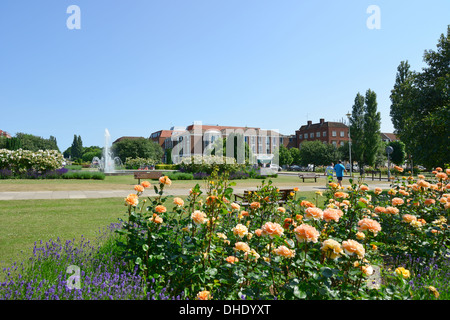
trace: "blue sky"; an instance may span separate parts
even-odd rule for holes
[[[397,0],[393,1],[359,0],[335,1],[269,0],[136,0],[129,1],[79,0],[1,0],[0,7],[0,129],[11,133],[24,132],[44,137],[55,136],[62,152],[71,145],[74,134],[81,135],[84,146],[96,145],[103,146],[105,127],[110,131],[113,140],[122,136],[149,136],[152,132],[174,126],[186,126],[196,121],[211,124],[259,127],[265,129],[277,129],[283,134],[292,134],[309,119],[317,123],[320,117],[332,122],[342,120],[351,108],[356,94],[371,89],[377,93],[378,108],[382,117],[381,128],[382,132],[394,132],[389,114],[390,104],[389,96],[395,80],[396,69],[401,60],[408,60],[413,70],[421,71],[424,50],[435,49],[438,40],[449,24],[450,0],[411,1]],[[66,22],[70,15],[66,11],[71,4],[80,7],[81,29],[68,30]],[[380,29],[369,29],[365,23],[372,14],[365,12],[371,4],[380,8]]]

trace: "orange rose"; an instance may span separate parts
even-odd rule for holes
[[[295,255],[295,250],[292,250],[283,245],[281,245],[281,246],[274,250],[274,253],[280,256],[287,258],[293,258]]]
[[[260,207],[260,203],[258,202],[253,202],[250,204],[250,208],[255,209],[261,208]]]
[[[197,294],[197,299],[200,300],[209,300],[211,299],[211,295],[209,291],[202,291]]]
[[[285,213],[286,211],[287,210],[283,207],[279,207],[278,206],[277,211],[281,213]]]
[[[146,181],[144,181],[141,183],[141,187],[142,186],[145,188],[147,188],[151,186],[150,182]]]
[[[430,205],[435,204],[435,200],[433,199],[425,199],[424,204],[426,205]]]
[[[448,177],[446,173],[442,172],[438,172],[440,173],[437,173],[435,177],[438,179],[443,180],[447,180]]]
[[[173,203],[178,206],[181,207],[185,204],[184,203],[183,199],[179,198],[180,197],[176,197],[173,199]]]
[[[144,191],[144,187],[141,185],[135,185],[134,188],[134,190],[138,192],[142,192]]]
[[[272,238],[276,236],[281,236],[283,233],[283,228],[277,223],[267,222],[262,226],[261,231],[262,229],[262,235],[264,236],[268,235],[271,239]]]
[[[316,206],[312,203],[308,201],[304,200],[302,200],[300,204],[300,206],[305,207],[314,207]]]
[[[172,182],[171,181],[168,176],[163,176],[159,178],[159,182],[162,184],[170,186]]]
[[[387,207],[386,208],[386,213],[393,214],[397,214],[399,213],[399,209],[394,207],[389,206]]]
[[[159,216],[157,214],[153,214],[152,218],[148,219],[151,221],[155,223],[161,224],[163,221],[163,219]]]
[[[155,208],[155,211],[159,213],[165,213],[167,210],[165,206],[161,205],[157,205]]]
[[[348,193],[342,192],[339,191],[339,192],[334,193],[334,196],[337,198],[344,198],[344,199],[349,197]]]
[[[328,222],[332,220],[338,222],[340,217],[343,215],[342,211],[338,209],[329,208],[323,211],[323,219],[327,222]]]
[[[386,213],[386,209],[387,208],[378,206],[376,207],[375,207],[374,211],[377,213]]]
[[[232,228],[233,233],[241,238],[242,238],[249,233],[247,227],[241,224],[236,225],[233,229]]]
[[[319,220],[323,218],[323,212],[320,208],[314,207],[310,207],[305,210],[305,219],[310,219]]]
[[[369,189],[370,188],[366,185],[361,185],[360,188],[360,190],[364,191],[368,191]]]
[[[374,192],[377,196],[378,195],[382,193],[382,189],[378,187],[377,186],[374,190]]]
[[[191,214],[191,218],[194,222],[194,223],[198,225],[203,224],[207,222],[207,217],[205,213],[201,211],[197,210]]]
[[[328,257],[332,259],[336,259],[340,257],[343,251],[340,244],[335,240],[331,239],[326,239],[322,244],[321,250],[328,253]]]
[[[404,214],[402,218],[404,222],[410,223],[417,220],[417,217],[414,216],[409,214]]]
[[[350,239],[346,241],[345,241],[342,243],[342,247],[347,254],[350,255],[356,254],[360,258],[362,259],[363,258],[365,254],[365,250],[362,244],[361,244],[354,240]]]
[[[232,209],[235,210],[239,210],[240,209],[240,205],[236,203],[232,203],[231,206]]]
[[[238,242],[236,243],[235,244],[235,250],[243,251],[246,252],[250,252],[250,248],[247,243],[243,242]]]
[[[129,194],[127,198],[125,198],[126,205],[127,204],[133,206],[137,206],[137,205],[139,201],[139,199],[137,195],[135,194]]]
[[[225,259],[228,263],[232,264],[237,263],[239,261],[238,258],[237,258],[233,256],[229,256]]]
[[[303,242],[311,242],[316,243],[318,240],[320,233],[312,226],[305,224],[301,224],[301,225],[295,228],[294,231],[296,237],[298,241]]]
[[[371,232],[376,236],[379,231],[381,231],[381,225],[376,221],[368,218],[364,218],[358,222],[358,230],[361,231],[366,231],[366,230]]]
[[[284,221],[284,223],[283,228],[287,229],[291,226],[289,225],[292,225],[296,222],[292,221],[294,220],[290,218],[286,218]]]
[[[392,205],[396,206],[404,204],[404,200],[400,198],[396,198],[398,197],[392,199]]]

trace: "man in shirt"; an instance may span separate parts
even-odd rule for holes
[[[342,183],[343,173],[347,171],[346,170],[344,166],[340,160],[339,161],[335,166],[334,169],[336,173],[337,181],[338,179],[338,183],[342,188]]]

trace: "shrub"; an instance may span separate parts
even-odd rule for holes
[[[36,152],[21,149],[15,150],[0,149],[0,169],[9,169],[15,174],[17,174],[32,170],[38,172],[42,172],[55,170],[61,168],[64,159],[61,153],[55,150],[40,150]]]
[[[156,164],[155,167],[156,170],[177,170],[179,169],[179,165],[175,164]]]

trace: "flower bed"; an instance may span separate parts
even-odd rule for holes
[[[170,183],[169,179],[161,180],[159,186],[154,186],[158,196],[142,200],[140,194],[145,186],[140,186],[135,193],[126,198],[128,218],[118,232],[124,236],[127,254],[140,269],[144,277],[157,277],[171,283],[175,293],[191,298],[238,299],[244,296],[253,299],[393,299],[411,298],[406,279],[411,276],[406,255],[416,257],[428,262],[432,259],[437,260],[449,254],[447,219],[450,201],[449,187],[447,173],[438,171],[433,182],[399,176],[388,193],[378,189],[370,190],[365,184],[352,182],[352,186],[342,191],[336,183],[330,183],[324,207],[301,199],[294,192],[286,205],[280,207],[274,202],[279,190],[269,182],[259,187],[249,208],[242,208],[230,201],[233,190],[228,180],[213,173],[208,180],[208,188],[203,195],[198,184],[192,189],[186,204],[177,197],[174,211],[169,212],[164,204],[169,198],[164,196],[164,190]],[[369,280],[375,269],[381,269],[376,285]],[[397,257],[398,266],[386,265],[388,257]],[[391,272],[387,267],[395,267]]]

